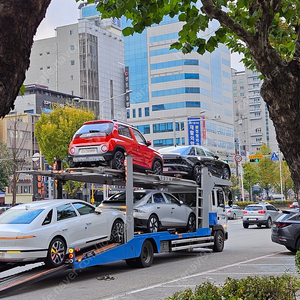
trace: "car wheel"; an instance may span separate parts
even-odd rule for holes
[[[152,170],[154,174],[158,175],[162,174],[162,163],[160,161],[156,160],[155,160],[152,167]]]
[[[227,180],[231,179],[230,178],[230,171],[226,166],[223,170],[223,172],[222,179]]]
[[[234,212],[233,217],[234,221],[236,218],[236,214]]]
[[[116,220],[115,220],[112,226],[111,232],[111,236],[109,241],[113,243],[119,243],[123,244],[124,242],[124,223],[122,220],[118,219]]]
[[[48,250],[47,256],[45,262],[46,266],[47,266],[51,268],[58,267],[64,263],[66,256],[66,252],[67,248],[65,243],[62,238],[56,237],[50,243]]]
[[[271,228],[272,224],[272,222],[271,218],[268,218],[266,226],[267,228]]]
[[[191,213],[189,216],[187,224],[187,231],[194,232],[196,231],[196,218],[195,214]]]
[[[214,234],[214,240],[213,251],[216,252],[222,252],[224,247],[224,235],[222,231],[221,230],[217,230]]]
[[[125,168],[124,163],[125,157],[123,152],[119,150],[117,150],[114,154],[112,161],[112,165],[111,163],[113,169],[122,170],[126,169]]]
[[[193,173],[194,179],[198,185],[199,184],[201,183],[201,167],[198,165],[196,165],[195,164]]]
[[[135,265],[138,267],[144,267],[142,268],[149,267],[152,265],[154,252],[152,244],[149,240],[145,240],[143,244],[141,249],[141,253],[139,257],[137,258],[136,259]]]
[[[152,214],[149,218],[147,224],[147,231],[150,233],[154,232],[158,232],[159,230],[159,221],[158,217],[154,214]]]
[[[78,163],[77,165],[73,160],[69,160],[69,164],[70,168],[74,168],[78,167]]]
[[[257,224],[257,227],[260,228],[261,228],[261,224]]]
[[[243,223],[243,226],[244,228],[248,228],[249,226],[249,224]]]

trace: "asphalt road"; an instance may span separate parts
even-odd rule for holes
[[[247,229],[243,229],[241,220],[229,220],[229,239],[225,244],[224,252],[218,253],[197,250],[191,253],[156,254],[152,267],[143,269],[129,269],[124,261],[86,269],[80,272],[78,271],[66,272],[54,278],[33,284],[12,293],[3,298],[13,300],[25,299],[32,300],[61,300],[78,299],[95,300],[101,299],[105,300],[116,299],[128,300],[138,299],[148,300],[163,299],[170,296],[175,292],[189,287],[193,288],[197,285],[208,280],[217,284],[222,284],[227,277],[240,278],[250,275],[281,275],[286,272],[295,275],[297,274],[294,261],[294,255],[283,247],[272,242],[270,238],[270,229],[251,226]]]

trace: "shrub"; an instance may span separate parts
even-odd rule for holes
[[[278,277],[272,276],[250,276],[240,279],[227,278],[223,286],[217,286],[207,281],[196,287],[194,293],[189,289],[176,293],[171,297],[165,300],[296,300],[296,292],[299,290],[300,282],[293,276],[286,274]]]

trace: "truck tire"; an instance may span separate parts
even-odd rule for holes
[[[214,237],[214,242],[213,251],[216,252],[222,252],[224,247],[224,234],[221,230],[217,230],[216,232],[215,230]]]
[[[152,244],[149,240],[145,240],[142,246],[140,256],[136,258],[136,266],[142,268],[150,267],[152,264],[153,260],[154,252]]]

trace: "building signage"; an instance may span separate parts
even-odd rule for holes
[[[128,92],[129,90],[129,66],[125,66],[124,80],[125,84],[125,92]],[[128,108],[130,107],[130,94],[128,93],[126,94],[125,95],[125,107]]]
[[[262,159],[263,157],[263,155],[249,155],[249,159]]]
[[[201,133],[200,118],[188,118],[188,139],[189,145],[201,145]]]

